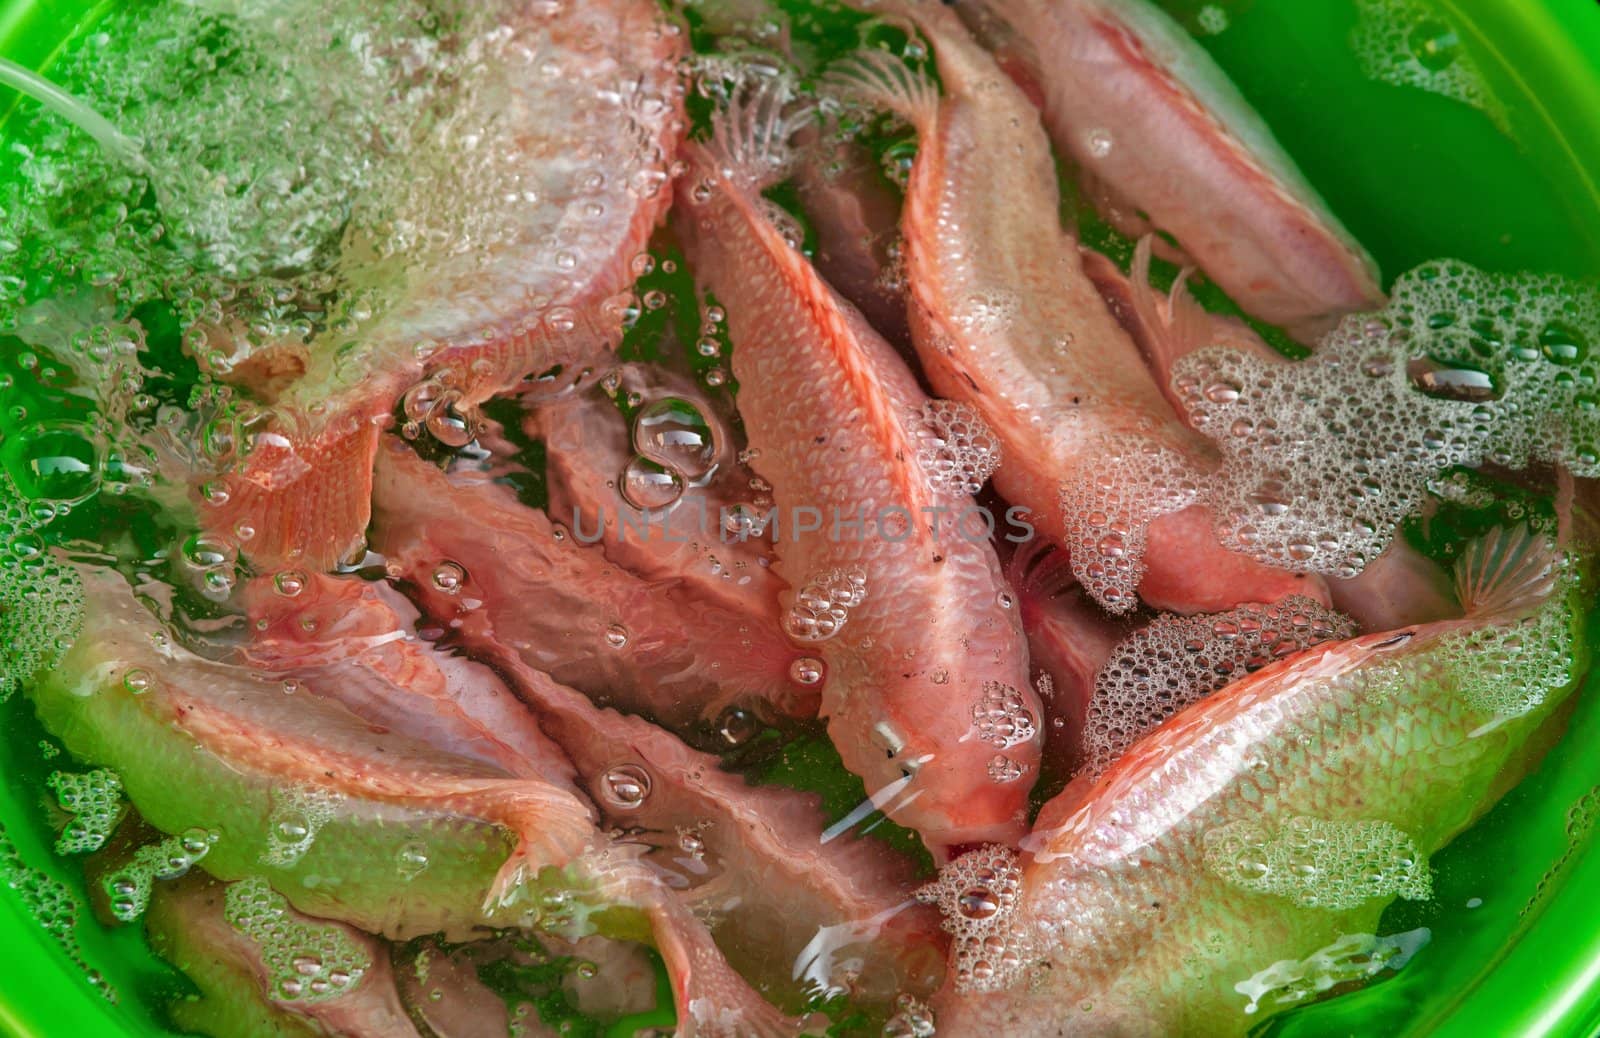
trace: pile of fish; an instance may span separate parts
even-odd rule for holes
[[[118,563],[117,535],[44,549],[49,520],[8,487],[9,535],[37,564],[0,581],[11,626],[36,619],[8,656],[46,729],[138,812],[101,851],[110,916],[145,920],[155,947],[199,987],[173,1018],[205,1034],[564,1035],[558,1014],[692,1037],[1237,1034],[1273,1011],[1400,964],[1415,950],[1377,932],[1391,901],[1431,896],[1430,857],[1497,801],[1557,736],[1581,668],[1595,444],[1594,291],[1550,278],[1500,278],[1445,260],[1381,289],[1377,270],[1201,48],[1144,0],[890,0],[826,9],[860,29],[861,48],[818,65],[784,27],[794,4],[498,1],[455,12],[424,55],[350,38],[400,105],[436,51],[452,55],[408,142],[373,133],[374,160],[405,170],[360,189],[333,244],[327,320],[269,335],[226,294],[189,321],[184,339],[209,386],[140,445],[148,501],[179,531],[166,579]],[[726,769],[729,750],[818,723],[865,797],[841,820],[811,794]],[[1539,501],[1450,550],[1450,572],[1402,527],[1482,500],[1496,485]],[[702,299],[678,355],[628,356],[628,334],[662,306],[647,278],[681,265]],[[1128,242],[1128,254],[1094,252],[1064,222],[1060,171]],[[133,332],[75,368],[103,415],[113,413],[106,371],[150,363]],[[99,849],[116,818],[71,782],[73,850]],[[117,137],[109,155],[171,207],[151,141]],[[48,353],[70,308],[59,300],[8,331]],[[1238,306],[1233,317],[1206,311],[1187,287],[1205,278]],[[869,134],[901,140],[886,178]]]

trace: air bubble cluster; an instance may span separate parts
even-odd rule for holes
[[[1104,442],[1091,452],[1100,460],[1092,471],[1063,483],[1060,499],[1073,575],[1104,609],[1114,614],[1124,614],[1137,606],[1136,588],[1143,578],[1149,524],[1158,518],[1188,507],[1198,496],[1199,484],[1187,461],[1175,450],[1154,440],[1135,438],[1130,442]]]
[[[0,702],[9,697],[72,645],[82,625],[82,586],[74,569],[60,564],[44,546],[38,508],[25,503],[6,473],[0,470],[0,601],[6,604],[0,611]]]
[[[1175,364],[1173,382],[1193,425],[1217,444],[1224,458],[1221,470],[1206,482],[1205,493],[1224,545],[1278,567],[1351,577],[1385,550],[1403,519],[1414,513],[1447,469],[1492,464],[1515,469],[1537,462],[1561,464],[1580,477],[1600,477],[1600,359],[1591,352],[1600,335],[1600,291],[1553,276],[1488,274],[1453,260],[1426,263],[1398,279],[1389,305],[1373,314],[1348,316],[1324,339],[1314,357],[1298,363],[1277,362],[1232,348],[1212,347],[1192,353]]]
[[[783,619],[784,630],[788,636],[797,641],[810,643],[826,641],[837,635],[847,623],[851,610],[862,604],[867,596],[867,579],[863,568],[853,566],[833,569],[809,581],[800,588]]]
[[[945,400],[930,400],[924,404],[920,417],[922,426],[918,449],[918,461],[933,491],[967,495],[976,494],[1000,465],[1001,447],[997,438],[975,409],[968,405]]]
[[[1005,989],[1020,977],[1032,959],[1032,942],[1020,905],[1022,870],[1015,850],[999,846],[988,846],[966,853],[943,867],[937,880],[917,891],[919,901],[936,905],[943,915],[943,927],[954,936],[952,960],[954,984],[960,992],[991,992]]]
[[[1273,1009],[1302,1002],[1341,984],[1372,978],[1385,970],[1397,971],[1403,968],[1432,937],[1428,928],[1417,929],[1381,937],[1369,934],[1346,934],[1302,960],[1280,960],[1233,986],[1234,990],[1249,1000],[1243,1012],[1254,1015],[1264,1003]]]
[[[232,928],[258,946],[266,976],[266,986],[271,998],[281,1002],[315,1003],[341,995],[356,986],[372,964],[366,952],[339,926],[305,921],[291,910],[286,900],[259,877],[251,877],[227,886],[223,915]]]
[[[108,897],[112,915],[123,923],[133,922],[143,915],[148,906],[154,882],[175,880],[186,874],[193,865],[205,857],[218,838],[218,834],[199,828],[193,828],[180,835],[138,849],[128,864],[104,877],[101,883]]]
[[[1173,715],[1242,676],[1320,642],[1354,636],[1355,626],[1348,618],[1305,596],[1291,596],[1271,605],[1246,604],[1221,613],[1188,617],[1164,614],[1117,645],[1097,675],[1083,733],[1084,773],[1098,777],[1139,739]]]
[[[1308,817],[1292,817],[1274,830],[1254,821],[1231,822],[1205,833],[1204,864],[1217,876],[1243,889],[1286,898],[1304,907],[1337,910],[1353,909],[1377,898],[1427,899],[1432,893],[1431,869],[1410,836],[1387,821],[1337,822]]]
[[[1396,86],[1416,88],[1461,102],[1482,111],[1503,131],[1509,126],[1504,105],[1489,87],[1471,53],[1463,46],[1459,33],[1437,6],[1418,0],[1356,0],[1357,22],[1351,34],[1351,44],[1365,77]]]
[[[990,681],[985,683],[979,699],[972,708],[973,727],[978,739],[999,749],[1006,749],[1033,740],[1037,734],[1037,720],[1030,709],[1023,694],[1013,687],[997,681]]]
[[[106,999],[113,1004],[117,1002],[117,994],[100,973],[89,966],[82,955],[76,932],[80,909],[79,899],[69,887],[42,871],[32,868],[25,863],[4,827],[0,824],[0,881],[14,893],[24,909],[61,947],[68,957]]]
[[[334,793],[321,790],[294,790],[284,793],[274,792],[274,808],[269,821],[267,846],[262,855],[262,863],[274,867],[285,868],[294,866],[313,845],[319,831],[332,817],[342,797]]]
[[[55,792],[59,806],[72,815],[55,843],[56,853],[65,855],[91,852],[99,849],[110,835],[122,813],[122,785],[119,775],[107,769],[96,769],[85,773],[53,772],[46,780],[50,789]]]

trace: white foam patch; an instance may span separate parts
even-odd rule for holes
[[[259,877],[251,877],[227,886],[224,905],[225,920],[237,931],[258,946],[267,976],[266,987],[269,996],[276,1001],[314,1003],[339,996],[354,987],[372,964],[367,955],[339,926],[301,921],[291,914],[287,901]]]
[[[1319,642],[1353,636],[1356,627],[1349,619],[1305,596],[1292,596],[1271,605],[1247,604],[1222,613],[1187,617],[1165,614],[1118,644],[1098,673],[1082,736],[1085,758],[1081,770],[1094,777],[1102,773],[1134,743],[1170,717],[1240,677]]]
[[[55,513],[52,507],[23,501],[6,473],[0,469],[0,606],[0,702],[8,698],[71,646],[82,626],[82,588],[75,569],[59,564],[50,553],[39,530]]]
[[[1371,978],[1386,970],[1397,971],[1404,967],[1431,938],[1431,931],[1425,927],[1384,937],[1368,934],[1346,934],[1302,960],[1280,960],[1235,985],[1234,989],[1248,1000],[1243,1012],[1254,1015],[1263,1004],[1275,1008],[1303,1002],[1339,984]]]
[[[1126,613],[1137,605],[1136,589],[1144,576],[1148,526],[1154,520],[1192,505],[1199,492],[1199,482],[1181,455],[1157,443],[1135,439],[1103,442],[1090,452],[1103,460],[1085,478],[1069,480],[1062,485],[1060,499],[1073,574],[1102,607],[1115,614]]]
[[[1600,476],[1600,395],[1593,346],[1600,338],[1600,292],[1555,276],[1489,274],[1452,260],[1426,263],[1398,279],[1389,305],[1374,314],[1347,316],[1307,361],[1279,363],[1220,346],[1197,351],[1175,364],[1173,380],[1193,423],[1221,449],[1224,464],[1202,487],[1224,545],[1278,567],[1350,577],[1387,548],[1401,520],[1413,513],[1448,468],[1492,463],[1517,469],[1534,462],[1559,463],[1580,477]]]
[[[963,855],[943,867],[937,880],[917,891],[918,900],[937,905],[943,915],[943,928],[953,935],[951,958],[952,979],[958,992],[985,992],[1001,990],[1011,985],[1027,969],[1033,954],[1033,941],[1019,907],[1022,873],[1016,851],[1000,846],[987,846]]]
[[[1242,889],[1286,898],[1303,907],[1336,910],[1352,909],[1378,898],[1400,897],[1419,901],[1431,896],[1431,872],[1424,856],[1409,835],[1386,821],[1343,822],[1296,816],[1278,826],[1250,821],[1232,822],[1204,834],[1204,863],[1213,874]]]
[[[1001,448],[997,438],[976,410],[967,405],[945,400],[930,400],[921,408],[918,459],[932,490],[967,495],[976,494],[1001,464]]]

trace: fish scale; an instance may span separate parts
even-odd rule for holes
[[[953,11],[936,3],[896,0],[875,6],[908,19],[932,42],[943,90],[883,52],[866,51],[829,73],[833,90],[890,108],[917,127],[919,144],[901,217],[913,339],[928,379],[938,392],[976,407],[1003,444],[1004,460],[994,475],[994,488],[1006,499],[1027,508],[1040,532],[1070,549],[1073,572],[1104,606],[1121,613],[1133,608],[1135,586],[1150,604],[1182,612],[1215,611],[1245,601],[1275,601],[1295,592],[1319,595],[1320,588],[1225,552],[1209,534],[1207,518],[1192,508],[1193,482],[1215,465],[1212,447],[1182,425],[1151,378],[1134,343],[1098,294],[1074,239],[1055,218],[1061,202],[1048,138],[1032,104],[966,31]]]
[[[819,645],[830,674],[822,696],[831,734],[847,766],[865,779],[870,791],[905,789],[885,810],[936,846],[1016,834],[1027,788],[1037,775],[1038,738],[1009,749],[1027,781],[996,782],[986,772],[996,750],[973,737],[972,709],[988,681],[1018,689],[1036,725],[1040,707],[1028,683],[1026,648],[1015,611],[1000,603],[1003,580],[992,546],[960,536],[952,514],[927,519],[922,509],[961,510],[972,500],[933,488],[917,461],[915,423],[926,401],[909,370],[855,310],[828,287],[767,219],[746,175],[773,157],[716,153],[750,137],[733,124],[742,115],[726,115],[712,149],[690,145],[685,193],[693,202],[683,221],[698,274],[727,309],[739,398],[758,472],[771,483],[780,522],[789,522],[802,507],[822,510],[824,530],[802,536],[786,530],[778,544],[779,572],[791,586],[783,604],[793,609],[797,588],[828,573],[858,569],[866,579],[866,599],[851,609],[840,633]],[[845,517],[902,507],[911,519],[902,532],[891,515],[887,532],[832,527],[834,508]],[[783,131],[755,125],[755,137]]]
[[[1280,839],[1295,818],[1328,828],[1385,822],[1406,836],[1422,862],[1491,805],[1511,775],[1527,768],[1529,738],[1575,685],[1577,642],[1569,599],[1576,583],[1564,576],[1541,581],[1557,565],[1527,532],[1504,535],[1511,563],[1500,575],[1516,596],[1464,586],[1468,617],[1313,648],[1257,672],[1180,714],[1137,744],[1095,783],[1077,782],[1044,809],[1024,847],[1033,857],[1025,870],[1018,912],[1031,923],[1039,956],[1050,968],[999,993],[947,997],[940,1032],[961,1036],[1000,1021],[1017,1022],[1019,1036],[1058,1034],[1076,1019],[1092,1034],[1232,1034],[1245,1030],[1244,999],[1231,987],[1273,962],[1326,947],[1343,934],[1372,933],[1382,910],[1399,888],[1347,905],[1337,895],[1363,865],[1335,858],[1319,886],[1306,887],[1335,907],[1314,907],[1231,880],[1206,859],[1207,848],[1229,826],[1252,825]],[[1531,708],[1506,711],[1484,692],[1484,639],[1509,650],[1513,661],[1488,679],[1516,683],[1533,673],[1540,698]]]

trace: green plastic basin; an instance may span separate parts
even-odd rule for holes
[[[1551,271],[1590,279],[1600,276],[1600,6],[1591,0],[1436,0],[1433,6],[1504,106],[1504,128],[1473,107],[1421,90],[1366,79],[1347,42],[1357,16],[1352,0],[1234,0],[1219,6],[1232,24],[1204,42],[1273,126],[1283,144],[1390,277],[1428,258],[1452,256],[1489,270]],[[1438,897],[1424,905],[1399,904],[1384,917],[1384,932],[1428,926],[1431,941],[1405,970],[1366,989],[1274,1018],[1263,1030],[1278,1035],[1588,1036],[1600,1031],[1600,859],[1591,822],[1573,806],[1600,781],[1600,682],[1591,681],[1579,701],[1566,736],[1539,768],[1480,823],[1435,858]],[[83,959],[121,995],[114,1006],[27,913],[16,890],[0,887],[0,1031],[18,1038],[166,1035],[159,1000],[186,988],[149,950],[136,926],[112,931],[84,918],[76,930]],[[39,776],[38,730],[20,699],[0,707],[1,822],[24,862],[82,890],[81,865],[54,857]],[[0,52],[33,68],[45,68],[61,44],[109,6],[72,0],[0,0]],[[22,100],[0,91],[0,116]]]

